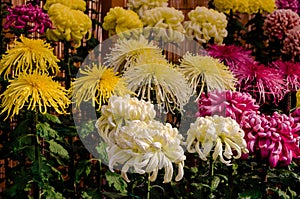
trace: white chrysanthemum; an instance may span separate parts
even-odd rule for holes
[[[197,100],[201,95],[205,87],[208,92],[215,90],[235,90],[235,82],[236,80],[233,75],[229,68],[222,63],[220,63],[218,59],[208,56],[193,55],[188,52],[183,58],[179,67],[179,71],[184,74],[184,75],[190,84],[194,91],[194,92],[199,91]]]
[[[110,97],[107,105],[102,106],[101,112],[101,116],[96,123],[96,127],[101,137],[108,143],[111,141],[114,142],[114,134],[121,126],[125,124],[126,121],[137,120],[145,121],[146,122],[154,119],[156,114],[154,109],[154,105],[149,102],[145,102],[144,100],[138,100],[137,98],[127,95],[123,97],[115,96]]]
[[[196,7],[196,9],[189,12],[188,16],[190,20],[184,22],[184,26],[186,30],[186,35],[190,38],[194,38],[198,41],[202,43],[208,43],[212,38],[214,39],[214,43],[221,44],[228,33],[226,29],[228,23],[225,14],[212,9],[209,9],[205,7]]]
[[[132,10],[139,14],[140,18],[141,17],[144,15],[144,11],[147,10],[157,7],[167,7],[168,5],[168,0],[128,0],[127,5],[128,9]]]
[[[211,151],[213,151],[212,157],[215,161],[219,155],[219,157],[221,162],[226,164],[230,166],[232,157],[236,159],[240,158],[243,153],[248,153],[247,144],[244,138],[244,132],[236,121],[231,118],[214,115],[215,116],[198,117],[195,122],[190,125],[190,128],[187,133],[187,148],[188,152],[193,153],[197,152],[202,160],[206,161]],[[235,155],[233,154],[233,150],[237,154]],[[225,161],[224,157],[227,159]]]
[[[178,173],[175,179],[177,181],[181,180],[183,176],[183,169],[185,157],[183,148],[180,145],[182,137],[176,128],[172,128],[170,124],[165,125],[157,121],[153,121],[145,122],[137,120],[125,123],[127,124],[119,129],[121,130],[116,133],[117,139],[107,148],[109,161],[109,167],[112,172],[115,165],[116,166],[121,166],[121,172],[124,179],[129,182],[127,175],[128,170],[132,168],[131,172],[142,174],[147,173],[151,174],[150,179],[151,181],[155,181],[159,170],[164,168],[165,172],[164,179],[164,183],[170,182],[172,180],[173,172],[173,167],[172,163],[178,164]]]
[[[150,57],[154,57],[163,58],[162,51],[160,48],[147,40],[142,36],[137,40],[138,39],[119,39],[115,44],[110,53],[106,55],[105,60],[105,64],[114,68],[115,71],[124,70],[125,70],[133,64],[135,63],[138,58],[146,56]]]
[[[136,65],[131,67],[126,71],[125,71],[123,76],[125,80],[128,84],[128,88],[142,98],[152,102],[166,109],[166,111],[173,111],[176,109],[182,111],[184,105],[188,102],[192,92],[190,88],[183,75],[176,69],[164,59],[160,59],[148,57],[143,57],[136,61]]]
[[[176,8],[170,7],[157,7],[150,10],[146,10],[143,17],[142,18],[144,25],[149,29],[151,30],[148,32],[153,33],[155,34],[150,36],[154,36],[157,41],[161,40],[165,42],[179,42],[183,41],[185,36],[184,37],[185,30],[183,27],[182,23],[184,20],[184,16],[181,11],[174,9]]]

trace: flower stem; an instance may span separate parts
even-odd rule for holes
[[[147,193],[147,199],[150,199],[151,183],[150,180],[150,172],[148,175],[148,180]]]
[[[38,136],[36,127],[38,122],[38,114],[36,109],[35,108],[33,119],[33,123],[32,132],[35,136],[33,141],[34,145],[35,153],[35,161],[37,162],[38,170],[38,175],[41,175],[41,162],[40,151],[39,140],[39,136]],[[36,179],[34,183],[33,191],[34,197],[36,199],[40,199],[41,197],[39,183],[36,181],[39,179]]]
[[[210,193],[209,198],[214,198],[213,189],[213,183],[214,169],[214,162],[212,158],[212,155],[210,158],[210,172],[209,170],[210,174],[209,172],[210,176],[209,174],[210,178]]]

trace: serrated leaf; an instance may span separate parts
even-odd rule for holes
[[[51,128],[50,124],[48,123],[38,123],[36,126],[36,128],[40,136],[47,139],[52,138],[60,137],[58,135],[58,132]]]
[[[89,160],[82,160],[84,161],[79,161],[77,165],[76,166],[75,178],[76,182],[80,182],[82,176],[88,176],[90,174],[91,170],[91,164]]]
[[[54,187],[48,185],[48,186],[43,189],[44,194],[43,192],[43,194],[45,198],[46,199],[64,199],[63,195],[61,193],[57,192],[56,192]]]
[[[127,193],[126,187],[127,189],[127,184],[125,180],[120,176],[121,175],[114,172],[108,171],[105,174],[106,179],[110,187],[113,185],[116,190],[121,192],[122,193]]]
[[[67,159],[69,159],[68,151],[61,145],[56,142],[57,141],[51,140],[49,142],[48,140],[49,146],[49,148],[52,153],[57,154],[61,157]]]
[[[61,124],[62,123],[59,118],[55,115],[54,115],[47,113],[43,115],[48,121],[50,121],[54,123]]]

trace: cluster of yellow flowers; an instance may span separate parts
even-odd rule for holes
[[[166,183],[171,181],[173,174],[173,168],[172,163],[178,164],[178,173],[175,180],[180,180],[183,176],[183,169],[185,157],[183,148],[180,145],[183,138],[178,132],[177,128],[172,128],[170,124],[163,124],[155,120],[154,121],[155,111],[152,104],[136,98],[130,98],[129,96],[121,97],[112,96],[110,99],[107,106],[103,106],[102,111],[102,115],[98,120],[96,124],[99,133],[106,141],[108,145],[107,150],[109,161],[109,167],[112,172],[115,167],[121,166],[120,170],[123,178],[129,182],[127,175],[128,170],[132,168],[133,172],[141,174],[147,173],[151,175],[148,180],[155,181],[159,170],[163,168],[165,169],[164,181]]]
[[[127,5],[128,9],[132,10],[139,14],[140,17],[144,16],[144,11],[147,10],[157,7],[164,7],[168,6],[168,0],[128,0]]]
[[[74,2],[78,4],[73,4],[73,2],[67,5],[66,1],[61,1],[55,0],[57,1],[46,4],[45,5],[49,16],[55,28],[56,29],[47,29],[46,35],[49,40],[56,41],[62,40],[71,41],[74,43],[74,47],[78,47],[81,45],[81,41],[88,33],[88,39],[90,38],[91,34],[92,22],[90,18],[82,11],[85,4],[78,0]],[[78,8],[80,10],[72,9],[74,8]]]
[[[219,155],[219,157],[221,162],[230,166],[232,157],[236,159],[240,158],[243,153],[248,153],[247,144],[244,138],[244,132],[239,125],[235,120],[231,118],[214,115],[215,116],[198,117],[195,122],[190,125],[190,128],[187,133],[187,148],[188,152],[193,153],[197,152],[202,160],[206,161],[211,151],[213,151],[212,157],[215,161]],[[234,157],[232,149],[237,153]],[[223,144],[226,147],[223,151]],[[223,156],[224,156],[229,160],[225,160]]]
[[[85,11],[86,9],[86,2],[82,0],[47,0],[44,6],[42,7],[46,10],[50,10],[48,9],[54,4],[55,4],[59,3],[69,7],[74,10],[78,10]]]
[[[143,24],[139,17],[135,12],[131,10],[127,10],[121,7],[113,7],[115,8],[110,8],[110,9],[106,16],[104,17],[103,28],[109,32],[109,36],[112,36],[116,34],[124,33],[131,30],[139,29],[143,27]]]
[[[209,56],[195,55],[190,53],[186,53],[183,57],[180,62],[179,71],[184,74],[184,75],[195,92],[200,85],[200,90],[197,99],[200,98],[201,94],[206,86],[207,93],[214,90],[235,90],[235,86],[236,80],[231,72],[227,66],[219,62],[219,60]]]
[[[208,43],[211,39],[215,39],[212,41],[217,44],[221,44],[228,33],[226,29],[228,23],[225,14],[212,9],[209,9],[205,7],[198,7],[188,13],[188,16],[190,20],[184,22],[184,26],[186,30],[186,36],[193,39],[194,38],[201,43]]]
[[[144,17],[143,15],[142,20],[145,26],[149,28],[153,31],[154,37],[157,41],[161,39],[166,42],[178,42],[183,41],[184,37],[185,30],[182,24],[184,20],[184,16],[181,11],[174,9],[176,8],[170,7],[157,7],[152,9],[144,11]]]
[[[229,0],[214,0],[213,3],[217,10],[227,13],[229,13],[231,11],[234,13],[244,13],[251,14],[264,11],[269,13],[275,10],[276,8],[275,0],[237,0],[233,1]]]

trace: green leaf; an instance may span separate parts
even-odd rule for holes
[[[52,153],[57,154],[61,157],[67,159],[69,159],[68,151],[61,145],[57,143],[57,142],[52,139],[53,140],[48,141],[49,145],[49,148]]]
[[[99,155],[99,158],[102,162],[107,163],[108,163],[108,156],[106,150],[106,149],[108,145],[108,144],[103,141],[99,142],[98,146],[96,146],[96,149]]]
[[[54,123],[61,124],[62,123],[56,115],[52,115],[52,114],[47,113],[43,115],[47,120],[53,122]]]
[[[58,132],[51,128],[49,123],[45,123],[47,122],[43,123],[38,123],[36,126],[36,128],[40,136],[47,139],[52,138],[59,137],[58,134]]]
[[[63,195],[60,193],[55,191],[55,188],[49,185],[47,186],[43,189],[43,193],[42,194],[44,195],[45,199],[64,199]]]
[[[216,190],[221,180],[220,179],[218,176],[214,176],[211,184],[211,188],[212,190]]]
[[[80,182],[81,178],[81,177],[86,176],[88,176],[90,174],[91,170],[91,166],[92,166],[89,160],[82,160],[84,161],[79,161],[76,166],[75,179],[77,183]]]
[[[121,192],[122,193],[127,193],[126,187],[127,189],[127,184],[125,180],[120,176],[121,175],[114,172],[108,171],[105,174],[106,180],[107,180],[110,187],[113,185],[116,190]]]

